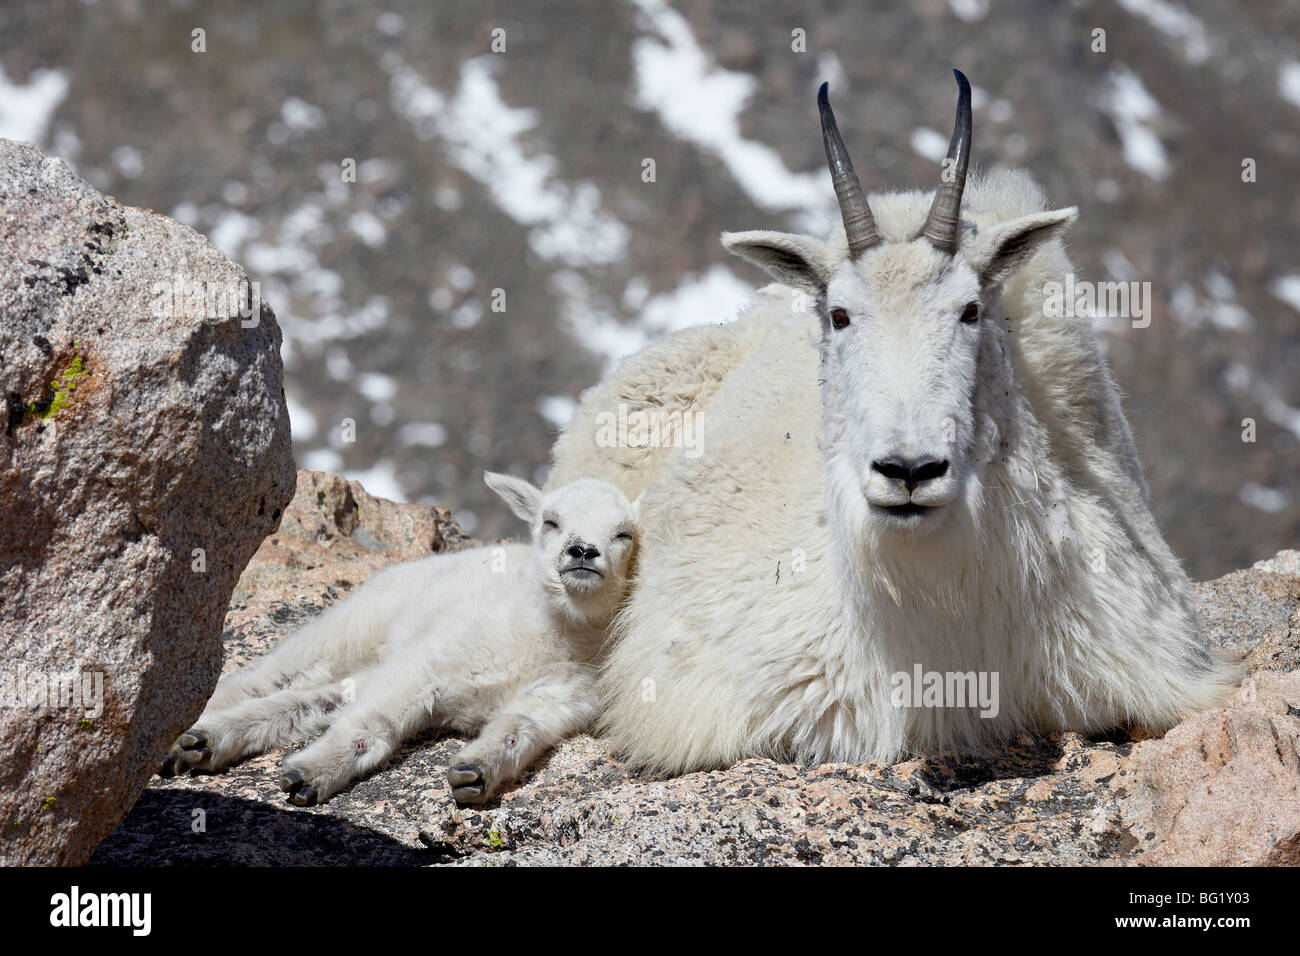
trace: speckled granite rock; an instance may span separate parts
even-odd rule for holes
[[[1230,709],[1207,711],[1180,724],[1160,740],[1144,741],[1132,753],[1132,797],[1124,807],[1128,825],[1150,827],[1162,837],[1143,857],[1144,863],[1207,866],[1248,865],[1300,865],[1300,718],[1300,670],[1284,674],[1261,671],[1245,681]]]
[[[1279,552],[1272,558],[1255,562],[1252,566],[1254,570],[1286,575],[1300,576],[1300,551],[1294,550],[1284,550]]]
[[[452,865],[639,864],[717,865],[1132,864],[1200,861],[1285,862],[1293,854],[1300,823],[1290,810],[1244,812],[1245,802],[1283,803],[1295,786],[1294,743],[1300,723],[1287,708],[1299,704],[1300,675],[1259,673],[1253,702],[1241,695],[1231,708],[1196,716],[1161,740],[1089,739],[1073,733],[1023,738],[988,760],[930,756],[895,765],[798,767],[755,758],[725,770],[656,781],[631,775],[590,736],[569,740],[482,810],[458,810],[448,796],[443,774],[462,741],[430,736],[405,747],[382,770],[318,808],[288,807],[276,784],[282,752],[268,753],[220,775],[154,780],[126,821],[96,852],[92,864]],[[421,532],[415,553],[459,546],[464,541],[444,510],[391,505],[331,476],[304,472],[280,533],[266,542],[240,582],[227,624],[228,668],[248,659],[386,561],[412,553],[368,531],[399,509],[420,527],[437,529],[433,543]],[[1259,581],[1202,585],[1202,597],[1222,624],[1237,620],[1250,633],[1239,644],[1275,639],[1296,606],[1280,597],[1262,614],[1246,613]],[[1268,726],[1292,749],[1267,752]],[[360,524],[348,517],[347,494],[360,503]]]
[[[1275,558],[1257,563],[1250,569],[1233,572],[1215,580],[1196,585],[1199,613],[1212,643],[1235,655],[1242,655],[1247,669],[1291,670],[1300,669],[1300,551],[1282,551]]]
[[[247,288],[244,273],[191,229],[148,211],[120,206],[32,146],[0,139],[0,357],[5,413],[0,440],[0,683],[0,859],[5,864],[79,864],[125,816],[174,737],[196,717],[222,666],[221,625],[235,581],[265,535],[274,529],[292,492],[294,473],[282,388],[281,337],[273,313],[263,303],[240,317],[234,291]],[[215,312],[206,293],[229,294]]]

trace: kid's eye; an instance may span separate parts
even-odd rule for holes
[[[975,302],[970,302],[966,304],[960,319],[963,323],[972,324],[978,320],[979,314],[979,305]]]
[[[558,530],[558,524],[552,520],[548,519],[543,522],[543,530]]]
[[[630,532],[621,532],[616,535],[616,540],[630,541],[632,540],[632,536]]]
[[[842,308],[833,308],[830,313],[832,324],[835,329],[842,329],[846,327],[850,324],[850,318],[848,312]]]

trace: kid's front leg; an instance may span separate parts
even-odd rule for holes
[[[491,797],[501,785],[517,779],[521,772],[539,756],[565,739],[588,728],[595,719],[598,701],[593,677],[587,668],[577,664],[565,664],[543,672],[513,696],[483,727],[478,737],[456,755],[447,775],[454,799],[460,804],[481,804]]]
[[[329,724],[333,712],[348,698],[364,675],[354,676],[325,686],[283,690],[261,697],[252,697],[224,710],[205,712],[190,730],[180,736],[164,759],[158,774],[166,778],[184,770],[218,771],[242,759],[320,732]]]

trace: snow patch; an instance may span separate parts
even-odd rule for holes
[[[1277,278],[1270,286],[1270,290],[1274,296],[1288,305],[1293,309],[1300,313],[1300,274],[1291,274]]]
[[[305,452],[300,459],[300,467],[310,470],[336,473],[341,473],[343,466],[343,458],[338,452],[328,448],[319,448]]]
[[[386,229],[384,223],[371,212],[364,210],[358,210],[351,215],[348,220],[348,226],[351,232],[355,235],[367,246],[373,249],[382,247],[386,238]]]
[[[989,0],[949,0],[949,7],[955,16],[966,22],[975,22],[984,18],[989,10]]]
[[[1289,506],[1291,499],[1289,494],[1286,490],[1272,488],[1260,485],[1254,482],[1248,482],[1239,489],[1239,498],[1244,503],[1267,513],[1274,514],[1284,511]]]
[[[537,410],[554,428],[559,429],[567,425],[572,418],[576,408],[576,402],[572,397],[564,395],[555,395],[541,397],[537,403]]]
[[[302,440],[309,441],[317,436],[319,429],[317,419],[308,409],[297,401],[292,394],[286,393],[285,398],[286,408],[290,417],[291,433],[294,440]]]
[[[44,136],[52,116],[67,95],[69,83],[63,72],[49,69],[33,70],[26,85],[10,83],[1,65],[0,67],[0,137],[42,145]]]
[[[667,129],[720,161],[756,205],[771,210],[833,210],[834,196],[824,170],[813,173],[792,173],[773,148],[740,135],[740,116],[756,90],[758,81],[751,75],[720,68],[696,40],[687,20],[661,0],[632,0],[639,12],[638,23],[653,36],[638,37],[632,48],[635,77],[634,106],[656,113]]]
[[[1241,363],[1232,362],[1225,371],[1223,381],[1230,391],[1258,403],[1265,417],[1278,426],[1285,429],[1300,440],[1300,409],[1288,404],[1269,383],[1256,379],[1252,371]]]
[[[1119,135],[1125,161],[1133,168],[1155,180],[1163,180],[1169,175],[1169,164],[1164,147],[1153,128],[1160,115],[1159,103],[1148,92],[1138,75],[1126,66],[1117,64],[1110,72],[1101,99],[1101,107],[1112,119]]]
[[[739,279],[723,265],[716,264],[702,275],[686,277],[675,290],[646,299],[637,319],[631,323],[620,322],[592,294],[585,280],[577,272],[566,270],[555,274],[550,285],[562,301],[563,319],[571,335],[594,353],[604,358],[607,369],[666,333],[698,325],[715,324],[731,320],[754,292],[751,285]]]
[[[494,203],[514,220],[530,228],[528,241],[538,255],[574,266],[611,263],[623,259],[628,240],[628,228],[603,210],[600,191],[591,181],[567,182],[558,177],[558,162],[553,156],[526,151],[521,142],[540,125],[536,109],[510,107],[503,101],[494,75],[501,65],[499,58],[487,55],[462,63],[459,90],[448,97],[425,82],[418,72],[392,53],[381,59],[381,64],[390,74],[390,101],[395,111],[411,123],[419,139],[441,139],[448,161],[484,185]]]
[[[405,447],[421,447],[436,448],[442,446],[446,442],[448,435],[447,430],[441,423],[427,422],[403,424],[397,431],[396,436],[398,442]]]
[[[1203,22],[1183,6],[1163,0],[1117,0],[1118,5],[1131,14],[1146,21],[1158,31],[1182,43],[1184,56],[1189,62],[1198,64],[1207,61],[1212,51],[1208,33]]]
[[[285,126],[294,132],[303,132],[319,128],[324,124],[325,114],[321,109],[297,97],[289,97],[281,105],[281,118]]]
[[[406,502],[406,496],[392,463],[381,461],[368,470],[360,471],[344,469],[340,472],[346,479],[360,483],[365,490],[374,496],[396,502]]]
[[[1300,62],[1288,61],[1279,67],[1278,87],[1280,95],[1291,104],[1300,108]]]
[[[913,130],[910,137],[910,145],[915,152],[934,163],[940,163],[946,158],[949,146],[949,138],[937,131],[927,127],[920,127]]]
[[[383,402],[391,400],[398,393],[398,383],[392,376],[376,373],[364,373],[358,379],[357,383],[358,391],[371,402]]]

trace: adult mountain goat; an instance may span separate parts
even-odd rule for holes
[[[1187,579],[1151,517],[1147,487],[1116,389],[1086,318],[1048,318],[1043,287],[1072,271],[1059,236],[1077,215],[1074,208],[1049,211],[1028,175],[1013,171],[966,183],[971,141],[970,87],[958,71],[959,102],[945,173],[937,191],[864,195],[822,87],[819,99],[824,144],[844,224],[827,239],[763,231],[723,234],[724,246],[775,277],[735,323],[682,330],[630,357],[587,394],[555,447],[552,488],[583,474],[604,478],[642,501],[644,532],[634,592],[611,627],[611,648],[600,680],[606,733],[633,764],[667,773],[721,766],[753,754],[806,762],[885,760],[943,747],[980,751],[1025,729],[1094,732],[1136,723],[1162,729],[1226,694],[1232,672],[1212,657],[1197,620]],[[608,421],[638,413],[673,423],[694,415],[700,445],[689,456],[669,442],[610,442]],[[948,695],[982,676],[998,691],[993,706],[907,690],[915,675],[936,675]]]

